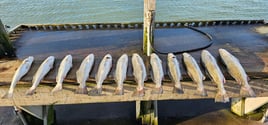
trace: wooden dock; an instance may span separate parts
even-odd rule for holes
[[[182,85],[184,89],[185,93],[180,95],[172,93],[172,85],[167,74],[166,55],[159,55],[163,62],[163,66],[165,74],[164,85],[164,93],[161,95],[151,95],[151,91],[154,85],[150,80],[150,75],[148,76],[149,80],[145,83],[146,89],[146,93],[144,97],[133,97],[131,96],[137,85],[133,80],[131,61],[129,61],[129,66],[127,74],[127,81],[124,85],[125,89],[125,95],[121,96],[114,96],[113,92],[116,85],[113,81],[113,77],[116,61],[123,53],[127,53],[130,59],[133,53],[138,53],[142,56],[142,25],[138,23],[136,24],[80,24],[58,25],[22,25],[13,30],[9,35],[16,48],[17,59],[11,60],[1,60],[0,65],[0,95],[4,94],[7,90],[16,69],[19,65],[21,60],[29,56],[34,56],[35,60],[31,69],[27,75],[23,78],[15,90],[15,94],[13,99],[0,99],[0,106],[23,105],[34,105],[65,104],[86,103],[109,102],[144,100],[174,100],[189,99],[214,98],[216,91],[216,85],[210,82],[208,77],[205,82],[205,89],[209,92],[207,97],[195,95],[196,86],[188,77],[182,64],[181,55],[177,55],[183,76]],[[250,84],[258,96],[268,96],[268,84],[267,80],[268,72],[268,36],[255,31],[259,28],[267,28],[267,25],[260,21],[251,22],[233,21],[221,21],[221,23],[216,21],[206,22],[202,22],[203,25],[197,26],[198,22],[186,22],[193,24],[196,28],[212,35],[214,40],[212,45],[207,49],[217,58],[219,58],[218,49],[223,48],[228,50],[238,58],[251,79]],[[191,49],[205,44],[209,40],[204,36],[189,29],[178,26],[179,23],[164,22],[156,24],[154,43],[157,49],[165,52]],[[78,95],[73,93],[77,86],[75,73],[84,57],[91,53],[95,54],[95,64],[88,80],[88,90],[90,90],[95,86],[94,78],[100,61],[104,55],[110,53],[113,58],[113,68],[104,86],[103,96]],[[31,85],[32,78],[37,69],[45,58],[52,55],[56,57],[56,61],[53,68],[45,78],[33,96],[24,96],[25,92]],[[51,96],[50,92],[55,84],[55,80],[60,61],[67,54],[73,55],[73,67],[65,80],[63,91]],[[221,62],[219,63],[228,81],[225,85],[227,92],[230,97],[241,97],[239,94],[239,87],[227,73]],[[199,62],[201,50],[189,53]],[[143,55],[148,74],[150,74],[149,59]],[[180,22],[180,25],[185,25],[186,23]]]

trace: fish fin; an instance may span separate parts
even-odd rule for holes
[[[250,79],[247,75],[247,81],[250,81]]]
[[[143,97],[145,95],[145,91],[144,88],[140,90],[136,90],[132,95],[132,97]]]
[[[89,94],[92,96],[101,96],[102,90],[102,88],[94,88],[88,92],[90,93]]]
[[[13,97],[13,93],[8,93],[8,92],[4,94],[1,98],[3,99],[12,98]]]
[[[114,94],[115,95],[124,95],[124,89],[122,88],[116,88]]]
[[[29,88],[31,89],[27,90],[26,95],[33,95],[35,93],[35,89]]]
[[[227,94],[223,94],[219,92],[218,91],[215,97],[215,102],[220,102],[225,103],[229,102],[229,98]]]
[[[203,96],[207,96],[207,93],[205,89],[197,89],[196,93],[194,94],[196,95]]]
[[[62,85],[58,84],[53,88],[53,90],[51,92],[52,96],[55,92],[56,93],[62,90]]]
[[[87,87],[82,88],[78,87],[75,92],[75,94],[88,94],[88,92]]]
[[[160,87],[154,88],[151,92],[151,94],[163,94],[163,90],[162,86]]]
[[[250,86],[246,87],[245,86],[241,86],[240,93],[241,96],[246,97],[256,97],[256,95],[252,88]]]
[[[183,94],[184,92],[182,88],[180,88],[174,87],[173,89],[173,93]]]

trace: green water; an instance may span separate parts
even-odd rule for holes
[[[19,24],[55,23],[72,23],[95,22],[143,22],[143,0],[0,0],[0,17],[4,23],[13,27]],[[268,0],[156,0],[157,2],[156,21],[167,21],[190,20],[202,20],[225,19],[268,19]]]

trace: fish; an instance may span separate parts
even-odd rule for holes
[[[112,56],[109,54],[108,54],[104,56],[98,68],[97,75],[96,73],[95,79],[97,84],[95,88],[94,88],[90,91],[91,95],[95,96],[100,95],[101,95],[102,91],[102,84],[103,82],[107,77],[112,67]]]
[[[37,87],[41,81],[45,76],[53,67],[54,62],[55,58],[54,56],[49,56],[46,60],[42,61],[44,62],[42,63],[33,77],[32,83],[33,83],[31,87],[29,87],[31,88],[27,90],[26,95],[33,95]]]
[[[154,89],[152,90],[152,94],[161,94],[163,93],[162,82],[164,75],[162,66],[162,62],[158,56],[159,55],[157,55],[154,53],[153,52],[150,56],[150,62],[152,70],[152,79],[155,84],[156,84]]]
[[[216,59],[212,56],[210,52],[206,50],[202,50],[201,55],[201,59],[202,63],[211,79],[217,85],[218,89],[217,93],[215,97],[215,102],[222,102],[224,103],[229,102],[229,98],[224,87],[224,83],[226,82],[225,78],[217,63]]]
[[[115,90],[114,94],[117,95],[122,95],[124,94],[123,83],[125,81],[127,72],[128,64],[128,58],[127,54],[123,54],[118,60],[116,65],[115,76],[115,80],[117,84],[117,88]]]
[[[174,93],[182,94],[184,93],[181,85],[180,80],[182,80],[181,72],[180,69],[180,65],[178,61],[176,56],[172,53],[168,53],[167,59],[168,69],[168,73],[171,79],[171,80],[174,84],[173,94]]]
[[[51,92],[51,94],[53,94],[62,90],[62,85],[63,81],[72,67],[72,56],[70,55],[66,55],[62,61],[61,61],[58,71],[56,79],[56,83],[57,83],[56,85]]]
[[[240,62],[237,58],[227,51],[227,50],[221,48],[220,47],[219,52],[221,59],[227,68],[228,71],[231,76],[235,79],[237,83],[241,85],[240,91],[240,95],[246,97],[254,97],[256,96],[254,91],[253,91],[251,87],[248,83],[249,79],[250,80]]]
[[[82,62],[79,68],[76,73],[77,81],[79,84],[78,88],[77,88],[75,93],[80,94],[88,94],[88,91],[86,85],[86,81],[88,78],[90,72],[94,64],[94,54],[89,54]]]
[[[189,54],[187,53],[183,53],[183,61],[187,71],[187,73],[190,77],[197,85],[197,93],[195,94],[203,96],[207,96],[207,93],[204,88],[203,82],[206,78],[203,74],[195,59]]]
[[[141,97],[145,95],[144,84],[145,79],[146,81],[147,75],[145,65],[142,58],[136,53],[133,53],[132,58],[133,75],[135,79],[135,80],[138,85],[135,92],[134,92],[132,96],[136,96]]]
[[[27,74],[30,69],[32,64],[34,60],[34,57],[32,56],[30,56],[28,57],[22,61],[22,62],[18,68],[17,69],[12,79],[12,81],[8,92],[3,96],[1,97],[4,98],[9,98],[13,97],[13,93],[16,85],[23,76]]]

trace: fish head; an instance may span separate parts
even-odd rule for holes
[[[176,59],[176,56],[172,53],[168,53],[168,60]]]
[[[55,57],[53,56],[49,56],[46,60],[46,62],[50,63],[54,63]]]
[[[153,52],[150,56],[151,59],[158,58],[158,56],[154,53]]]
[[[206,59],[206,56],[208,58],[212,57],[211,53],[210,52],[206,50],[202,50],[201,55],[202,59]]]
[[[127,54],[123,54],[120,58],[127,59],[128,57],[128,55]]]
[[[133,53],[132,58],[132,60],[135,60],[136,58],[140,58],[139,54],[135,53]]]
[[[106,54],[108,55],[105,55],[104,59],[107,60],[112,60],[112,56],[110,54]]]
[[[72,56],[70,55],[66,55],[65,59],[66,59],[67,62],[72,63]]]
[[[150,56],[150,58],[151,62],[152,60],[156,60],[160,62],[161,64],[162,62],[158,55],[154,53],[153,52]]]
[[[33,62],[34,58],[33,56],[29,56],[28,59],[30,62]]]
[[[187,58],[192,58],[192,56],[188,53],[184,53],[182,54],[184,59]]]
[[[88,57],[89,60],[94,60],[94,54],[89,54]]]
[[[209,51],[205,50],[202,50],[201,55],[209,55],[210,54]]]
[[[24,62],[31,63],[34,61],[34,57],[32,56],[30,56],[24,60]]]
[[[230,56],[230,54],[227,50],[220,48],[219,51],[220,56],[225,57]]]

